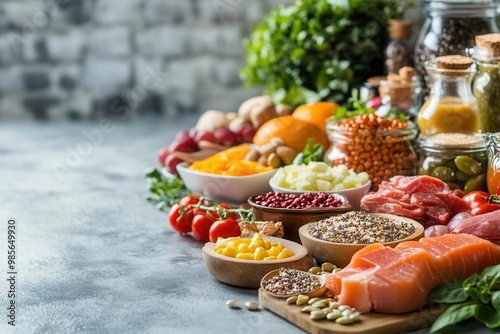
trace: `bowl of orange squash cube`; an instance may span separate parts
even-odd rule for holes
[[[236,237],[224,239],[220,238],[216,243],[207,242],[203,248],[203,253],[204,265],[211,275],[219,281],[234,286],[253,288],[258,288],[263,277],[271,271],[282,268],[291,268],[306,271],[313,266],[313,260],[312,256],[305,247],[295,242],[289,240],[267,236],[262,236],[258,234],[254,234],[253,238],[242,238]]]
[[[244,159],[247,153],[251,150],[251,146],[247,144],[243,144],[238,146],[227,149],[203,160],[194,162],[193,164],[183,163],[177,165],[177,172],[184,182],[187,188],[193,193],[199,193],[206,197],[216,201],[236,205],[245,203],[249,197],[255,194],[271,191],[269,181],[275,173],[277,169],[267,166],[263,166],[255,161],[247,161]]]

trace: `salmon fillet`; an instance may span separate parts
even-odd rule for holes
[[[429,292],[439,285],[457,278],[465,278],[475,273],[479,273],[487,267],[500,263],[500,247],[486,240],[467,234],[449,234],[430,238],[423,238],[418,241],[403,242],[394,248],[377,244],[369,245],[360,250],[353,256],[349,265],[337,273],[329,276],[326,282],[327,288],[331,294],[338,297],[340,303],[355,307],[360,313],[375,312],[397,314],[416,310],[427,304]]]

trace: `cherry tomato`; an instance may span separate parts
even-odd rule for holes
[[[237,221],[235,219],[229,218],[230,219],[219,220],[215,221],[210,228],[209,235],[210,241],[215,243],[219,237],[224,238],[235,237],[240,236],[241,232],[240,228]]]
[[[192,221],[194,217],[194,214],[192,210],[185,210],[178,204],[174,204],[171,208],[168,216],[170,224],[174,230],[180,233],[187,233],[192,231]]]
[[[201,197],[201,195],[195,193],[187,196],[185,196],[179,201],[179,205],[185,208],[186,208],[190,205],[194,205],[198,204]]]
[[[193,218],[192,227],[192,231],[195,238],[204,243],[210,241],[209,233],[210,229],[210,228],[213,224],[215,220],[204,214],[198,214]]]

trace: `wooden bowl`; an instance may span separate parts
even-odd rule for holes
[[[341,206],[332,208],[316,208],[296,209],[274,208],[257,204],[254,200],[257,195],[250,197],[247,202],[251,206],[255,220],[264,221],[272,221],[276,222],[281,221],[284,229],[284,238],[290,240],[300,243],[301,241],[299,237],[299,228],[308,223],[313,222],[352,210],[348,201],[343,195],[335,194],[333,195],[337,197],[344,203]]]
[[[298,295],[300,294],[309,296],[310,298],[324,295],[327,289],[324,283],[317,289],[306,292],[299,293],[293,294],[279,294],[273,293],[267,290],[264,285],[264,282],[274,277],[279,275],[280,269],[275,270],[271,271],[264,276],[261,281],[260,286],[263,291],[268,294],[274,297],[281,298],[287,298],[291,296]],[[321,277],[317,275],[304,271],[304,274],[314,276],[321,282]]]
[[[300,239],[304,247],[306,247],[318,263],[330,262],[338,267],[342,268],[348,265],[353,255],[359,250],[368,245],[366,244],[356,244],[338,243],[326,241],[317,238],[310,235],[308,231],[308,226],[315,223],[315,222],[302,226],[299,230]],[[415,232],[411,235],[401,240],[383,243],[382,244],[387,246],[394,247],[400,243],[405,241],[418,240],[423,236],[424,228],[420,223],[408,218],[387,214],[369,213],[372,215],[384,217],[401,222],[405,222],[411,224],[415,227]]]
[[[265,261],[263,260],[242,260],[225,256],[217,253],[214,250],[215,243],[206,243],[203,249],[203,257],[205,266],[212,276],[224,283],[235,286],[253,288],[258,288],[263,277],[272,270],[278,269],[283,267],[297,269],[306,271],[313,266],[313,260],[311,255],[306,248],[299,244],[285,239],[263,236],[263,238],[272,242],[278,242],[293,251],[295,255],[286,259]]]

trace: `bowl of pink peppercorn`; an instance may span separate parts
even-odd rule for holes
[[[300,227],[310,222],[316,221],[343,213],[352,210],[351,206],[345,196],[337,194],[317,193],[291,193],[269,192],[264,194],[256,195],[250,197],[247,202],[251,206],[255,220],[262,221],[267,221],[282,222],[284,230],[284,238],[290,240],[301,243],[298,232]]]

